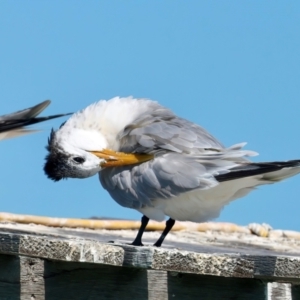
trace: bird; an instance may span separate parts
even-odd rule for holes
[[[50,100],[46,100],[32,107],[28,108],[12,113],[0,116],[0,140],[11,138],[24,135],[35,132],[36,130],[24,128],[27,126],[35,124],[41,122],[65,116],[70,115],[70,113],[66,114],[60,114],[44,117],[36,117],[47,107],[48,107],[51,102]]]
[[[117,203],[124,207],[134,209],[142,213],[141,224],[135,239],[130,245],[143,246],[142,237],[149,220],[163,221],[168,217],[164,230],[154,246],[160,247],[176,221],[205,222],[219,216],[223,207],[230,202],[246,195],[259,185],[275,183],[300,172],[300,160],[265,162],[252,162],[249,157],[257,155],[257,152],[243,149],[246,143],[239,143],[227,148],[204,128],[176,115],[169,109],[152,100],[129,97],[115,97],[109,100],[101,100],[72,115],[58,130],[52,129],[46,148],[48,153],[45,158],[44,173],[53,181],[69,178],[86,178],[97,174],[103,187]]]

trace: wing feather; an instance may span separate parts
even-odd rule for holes
[[[142,114],[119,134],[120,146],[119,151],[130,153],[152,153],[156,157],[152,160],[138,165],[103,169],[99,174],[100,180],[103,186],[118,203],[123,206],[137,209],[147,206],[153,206],[153,200],[160,198],[168,198],[197,189],[209,189],[219,184],[215,177],[216,176],[228,173],[230,169],[238,166],[240,162],[248,161],[243,156],[255,154],[250,151],[242,150],[243,144],[239,144],[226,148],[215,138],[203,128],[184,119],[178,117],[169,110],[156,105],[152,110]]]
[[[131,124],[127,126],[119,136],[120,142],[120,151],[128,152],[132,153],[136,152],[143,153],[154,153],[160,150],[167,150],[179,153],[204,153],[206,148],[224,150],[224,146],[215,138],[203,128],[184,119],[178,117],[169,110],[165,108],[160,108],[143,114]]]

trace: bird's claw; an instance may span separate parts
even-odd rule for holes
[[[129,243],[128,245],[139,246],[144,246],[143,243],[137,243],[131,242],[133,243]]]

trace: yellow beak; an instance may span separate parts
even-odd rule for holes
[[[154,158],[154,155],[148,154],[134,154],[130,153],[130,154],[122,152],[116,152],[112,150],[106,149],[104,149],[100,151],[88,151],[100,158],[105,159],[106,162],[102,163],[100,167],[113,167],[129,165],[141,163],[147,161],[148,161]]]

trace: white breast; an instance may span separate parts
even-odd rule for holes
[[[205,190],[196,190],[179,195],[179,196],[167,199],[158,199],[153,202],[153,207],[145,207],[138,210],[151,219],[162,221],[167,216],[179,221],[183,221],[204,222],[218,217],[223,207],[231,201],[244,196],[248,194],[255,186],[268,183],[267,181],[259,181],[263,176],[257,176],[253,177],[249,177],[230,181],[223,182],[215,187]]]

